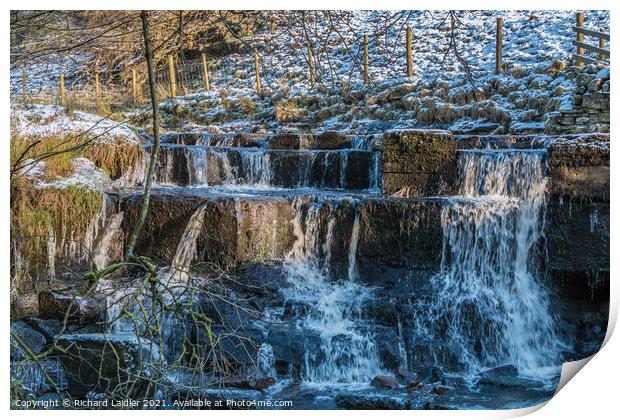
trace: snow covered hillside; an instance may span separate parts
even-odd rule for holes
[[[449,128],[458,132],[533,133],[543,131],[545,115],[571,105],[576,78],[582,71],[572,65],[575,11],[459,11],[452,14],[446,11],[318,11],[314,12],[273,12],[271,25],[265,18],[254,36],[243,38],[244,46],[240,51],[209,58],[211,90],[188,94],[162,103],[164,126],[171,129],[200,129],[204,126],[216,126],[223,131],[276,130],[285,127],[371,131],[413,126]],[[504,17],[503,74],[495,75],[495,33],[496,17]],[[586,11],[586,27],[609,31],[609,11]],[[406,77],[405,35],[407,26],[413,29],[413,77]],[[363,34],[368,34],[370,84],[363,84]],[[254,70],[255,51],[259,56],[262,93],[256,93]],[[311,49],[315,85],[310,84],[309,45]],[[12,86],[19,82],[17,69],[12,69]],[[586,68],[586,73],[595,74],[598,68]]]

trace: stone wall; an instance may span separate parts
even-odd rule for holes
[[[595,65],[589,65],[575,78],[576,87],[572,96],[572,102],[567,101],[561,104],[558,111],[547,114],[545,124],[545,132],[549,134],[589,133],[596,132],[609,132],[610,128],[610,67],[605,67],[599,70]]]

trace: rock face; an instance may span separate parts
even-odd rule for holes
[[[548,147],[549,191],[554,195],[566,197],[574,201],[579,200],[609,201],[610,171],[610,148],[609,135],[587,135],[578,137],[574,139],[564,139],[555,141]]]
[[[157,345],[133,335],[113,334],[72,334],[58,336],[58,344],[62,350],[58,352],[58,356],[67,373],[69,391],[72,395],[83,398],[90,392],[103,393],[121,398],[132,397],[137,398],[154,395],[155,387],[148,379],[156,377],[162,359],[159,355]]]
[[[555,275],[565,279],[572,278],[576,281],[585,281],[590,283],[586,289],[596,289],[597,285],[597,279],[602,281],[609,277],[610,257],[610,209],[608,203],[582,202],[567,202],[551,201],[547,209],[547,224],[546,234],[548,254],[548,269]],[[563,287],[578,287],[579,285],[571,281]]]
[[[441,243],[442,239],[441,216],[442,200],[375,199],[364,201],[361,208],[360,235],[358,250],[358,257],[360,264],[383,264],[394,267],[406,267],[411,270],[434,270],[438,269],[441,257]]]
[[[385,134],[383,143],[382,166],[384,185],[384,194],[390,195],[403,190],[407,191],[406,196],[412,197],[448,195],[455,191],[457,173],[456,142],[453,135],[447,131],[435,130],[403,130],[401,131],[392,131]]]
[[[186,226],[191,216],[202,203],[207,202],[203,227],[198,240],[197,261],[209,261],[217,263],[224,268],[234,267],[240,262],[282,257],[290,248],[294,239],[290,222],[295,217],[288,198],[273,198],[250,197],[246,199],[214,195],[181,195],[170,193],[154,193],[151,198],[147,220],[139,238],[136,250],[141,255],[147,255],[169,265],[173,258]],[[141,194],[128,196],[124,202],[125,216],[124,225],[132,226],[140,212]]]

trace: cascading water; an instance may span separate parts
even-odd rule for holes
[[[182,281],[187,280],[192,261],[196,258],[197,248],[197,242],[203,226],[205,217],[205,211],[209,202],[205,202],[199,206],[191,217],[188,223],[177,247],[176,252],[171,265],[168,278],[172,281]]]
[[[307,310],[297,324],[298,328],[310,330],[320,336],[320,352],[307,348],[305,355],[305,364],[302,379],[306,382],[316,384],[343,384],[366,383],[375,376],[382,373],[381,362],[372,335],[360,326],[361,304],[369,296],[370,290],[357,282],[356,253],[359,234],[359,213],[355,202],[356,212],[351,235],[348,257],[348,275],[346,279],[333,280],[328,268],[334,225],[331,223],[341,202],[330,203],[322,201],[305,203],[301,201],[296,203],[297,215],[293,222],[296,241],[284,267],[289,287],[283,292],[287,301],[299,304]],[[321,243],[321,236],[324,206],[329,206],[329,220],[325,237],[325,243]],[[303,206],[307,206],[304,212]]]
[[[123,211],[119,213],[115,214],[106,227],[103,236],[95,248],[93,255],[93,262],[98,269],[102,269],[107,265],[109,260],[110,248],[115,245],[120,245],[114,242],[115,236],[121,232],[121,226],[124,215]]]
[[[440,273],[431,280],[433,294],[428,300],[417,303],[416,329],[442,344],[447,342],[467,372],[474,373],[482,369],[507,364],[515,365],[521,374],[541,376],[546,369],[556,372],[561,362],[560,355],[563,345],[557,333],[549,308],[548,292],[543,283],[539,246],[543,236],[545,196],[545,151],[462,151],[459,158],[462,197],[458,197],[442,210],[443,252]]]
[[[252,185],[265,186],[270,185],[272,178],[270,155],[263,150],[258,149],[256,150],[248,150],[241,153],[241,157],[245,181],[245,183]]]
[[[189,167],[189,181],[190,185],[208,185],[207,166],[207,149],[200,147],[186,147],[186,155]]]

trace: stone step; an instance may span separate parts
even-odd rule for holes
[[[234,148],[216,148],[212,147],[163,144],[160,150],[156,182],[162,184],[170,184],[183,186],[192,185],[257,185],[287,188],[316,188],[362,190],[374,187],[377,182],[379,156],[373,152],[357,150],[322,151],[304,150],[274,150]]]

